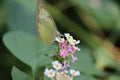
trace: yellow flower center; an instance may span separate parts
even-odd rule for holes
[[[68,36],[67,38],[68,40],[71,39],[71,36]]]
[[[75,75],[76,73],[77,72],[73,72],[72,75]]]
[[[55,67],[58,68],[59,66],[60,65],[56,64]]]
[[[74,39],[73,42],[75,45],[77,43]]]
[[[51,70],[48,74],[51,76],[52,76],[53,72]]]

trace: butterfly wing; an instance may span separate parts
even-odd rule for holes
[[[45,9],[46,8],[42,8],[44,7],[40,4],[38,6],[37,19],[37,25],[38,29],[37,27],[38,31],[39,35],[40,35],[41,39],[43,42],[43,43],[48,44],[52,43],[55,39],[56,35],[57,29],[52,17]]]

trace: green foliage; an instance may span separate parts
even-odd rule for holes
[[[4,12],[1,11],[0,14],[0,31],[1,29],[3,24],[5,20],[4,19],[5,17]]]
[[[120,76],[117,76],[113,75],[107,78],[109,79],[106,80],[120,80]]]
[[[107,75],[107,74],[100,70],[95,67],[95,63],[91,55],[90,56],[91,51],[89,50],[90,49],[82,46],[81,45],[82,51],[75,53],[75,56],[79,57],[78,58],[78,60],[70,66],[72,67],[70,68],[77,69],[83,73],[87,75],[101,76],[103,76]]]
[[[35,26],[36,20],[36,8],[35,4],[36,6],[35,0],[6,0],[6,4],[7,14],[8,18],[7,16],[8,26],[9,24],[8,28],[11,30],[19,30],[28,31],[34,33],[36,33],[36,26],[35,28],[36,24]]]
[[[13,67],[12,70],[11,74],[12,76],[12,80],[31,80],[30,76],[25,73],[21,71],[17,68],[15,67]]]
[[[106,66],[108,66],[112,68],[115,68],[116,70],[120,70],[120,64],[117,63],[117,62],[111,54],[110,56],[111,52],[102,47],[97,47],[95,51],[94,49],[94,55],[96,59],[96,66],[101,69],[102,69]]]
[[[46,46],[41,43],[39,39],[34,36],[29,34],[25,32],[10,32],[6,34],[3,39],[5,44],[8,48],[14,55],[25,63],[29,65],[29,66],[33,68],[35,67],[44,66],[42,65],[47,63],[45,62],[50,63],[47,61],[51,61],[48,59],[49,58],[45,56],[45,54],[49,54],[52,53],[55,47],[54,45],[48,45],[50,46],[46,45]],[[43,64],[42,61],[45,61]]]
[[[75,78],[75,80],[98,80],[94,78],[89,76],[81,75],[80,76]]]
[[[114,2],[107,0],[102,0],[104,1],[100,0],[84,0],[86,1],[82,0],[73,0],[75,1],[71,0],[70,0],[71,4],[72,4],[76,7],[78,7],[76,9],[79,15],[80,15],[81,11],[80,13],[80,8],[89,13],[89,15],[90,15],[95,18],[95,19],[100,26],[101,24],[100,28],[101,27],[105,29],[111,29],[112,27],[113,26],[114,26],[119,18],[118,19],[119,13],[119,8]]]
[[[32,74],[35,76],[35,74],[38,69],[38,68],[51,63],[51,59],[47,56],[45,55],[47,54],[49,55],[54,52],[55,49],[57,49],[57,46],[55,44],[49,45],[43,45],[37,37],[28,33],[24,32],[14,31],[16,32],[10,32],[5,35],[4,34],[3,40],[7,48],[19,59],[23,62],[30,66],[31,67],[33,72]]]

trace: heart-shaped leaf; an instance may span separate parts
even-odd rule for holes
[[[39,67],[47,64],[51,62],[51,58],[50,60],[49,57],[45,56],[45,54],[49,54],[53,53],[56,48],[57,50],[57,46],[55,44],[47,45],[43,45],[39,39],[35,36],[26,32],[20,32],[14,31],[12,32],[8,32],[8,33],[4,35],[3,40],[6,46],[15,56],[28,65],[33,69],[36,69],[34,68]]]

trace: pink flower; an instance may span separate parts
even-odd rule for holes
[[[60,43],[60,47],[64,48],[67,47],[67,42],[63,41],[65,42]]]
[[[65,49],[61,49],[60,52],[60,56],[63,56],[61,57],[66,58],[68,55],[68,51]]]
[[[68,52],[69,50],[72,54],[77,50],[72,46],[68,46]]]
[[[74,63],[77,59],[77,57],[72,55],[72,63]]]
[[[69,62],[67,61],[65,61],[62,68],[60,69],[64,71],[65,70],[70,67]]]

